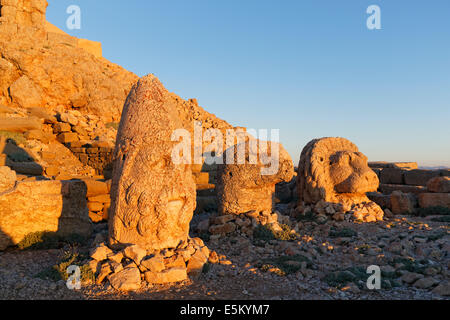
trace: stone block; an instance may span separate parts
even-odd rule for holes
[[[49,180],[45,181],[19,182],[13,191],[0,196],[0,243],[0,250],[20,242],[29,234],[37,232],[54,232],[64,237],[69,235],[76,234],[84,236],[89,236],[92,231],[92,225],[89,218],[86,203],[86,186],[80,181],[60,181]]]
[[[403,185],[393,184],[380,184],[379,189],[379,191],[383,193],[384,194],[390,194],[395,191],[400,191],[404,193],[409,193],[418,194],[422,193],[427,192],[427,191],[426,187],[422,186]]]
[[[145,279],[148,283],[155,284],[161,284],[178,282],[183,281],[187,279],[187,273],[186,268],[182,268],[178,267],[179,268],[174,268],[168,269],[158,273],[156,273],[149,271],[145,273]]]
[[[450,193],[423,193],[419,194],[419,204],[421,208],[424,208],[438,206],[450,208]]]
[[[193,174],[194,180],[196,184],[208,184],[209,182],[209,173],[207,172],[195,172],[191,173]]]
[[[380,173],[379,179],[381,184],[404,184],[404,174],[405,170],[396,168],[383,168]]]
[[[76,133],[70,132],[66,132],[64,133],[60,133],[57,138],[58,141],[64,144],[69,143],[76,141],[78,141],[78,136]]]
[[[440,171],[438,170],[431,170],[415,169],[417,170],[412,170],[404,172],[404,183],[408,185],[422,186],[426,186],[428,181],[431,179],[440,175]]]
[[[409,214],[413,213],[415,207],[417,202],[416,198],[411,194],[404,193],[400,191],[394,191],[391,195],[391,200],[390,198],[391,205],[391,209],[392,213],[397,214]]]
[[[439,176],[441,177],[436,177],[429,180],[427,184],[427,187],[428,191],[432,192],[441,193],[450,193],[450,177],[444,176]]]

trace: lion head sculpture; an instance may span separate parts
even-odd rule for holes
[[[378,176],[369,168],[367,157],[358,150],[357,146],[348,140],[343,138],[329,138],[314,139],[305,146],[301,154],[298,168],[297,183],[299,201],[308,204],[315,204],[322,200],[326,202],[335,203],[341,203],[351,207],[358,204],[371,202],[366,196],[366,192],[377,191],[379,184]],[[376,209],[378,220],[381,208]],[[369,207],[374,207],[371,203]]]

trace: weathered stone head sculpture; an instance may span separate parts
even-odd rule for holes
[[[224,164],[218,165],[216,192],[217,190],[219,211],[220,214],[239,214],[251,211],[271,213],[273,208],[273,199],[276,184],[283,181],[290,181],[293,176],[293,163],[290,157],[281,144],[269,141],[266,148],[253,148],[250,143],[244,143],[233,146],[234,151],[229,149],[224,153]],[[243,155],[244,163],[239,162],[240,154]]]
[[[322,200],[326,202],[343,204],[347,207],[352,207],[358,204],[371,202],[366,196],[366,192],[376,191],[379,185],[379,181],[377,175],[369,168],[367,158],[364,154],[360,153],[356,145],[344,138],[322,138],[313,140],[306,145],[301,154],[298,168],[297,183],[299,201],[308,204],[315,204]],[[376,220],[381,220],[383,211],[378,207],[376,215]],[[373,205],[369,204],[372,209]]]
[[[182,241],[187,240],[190,222],[196,203],[196,196],[195,185],[189,165],[173,163],[171,155],[175,142],[171,141],[171,135],[175,129],[181,128],[176,107],[167,96],[169,94],[156,77],[150,75],[140,79],[138,83],[134,85],[125,103],[117,136],[111,193],[111,216],[109,220],[109,245],[118,247],[134,243],[142,248],[156,250],[175,247]]]

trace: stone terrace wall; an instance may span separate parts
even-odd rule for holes
[[[90,144],[84,144],[79,141],[75,142],[71,142],[69,145],[70,150],[77,156],[81,163],[89,166],[96,170],[95,171],[97,175],[101,175],[105,177],[105,179],[110,179],[112,176],[112,164],[114,151],[114,147],[107,146],[109,145],[101,141]]]
[[[386,162],[370,162],[369,165],[378,176],[380,181],[379,189],[377,193],[369,193],[369,198],[377,203],[384,208],[391,209],[394,214],[407,213],[411,213],[416,207],[429,207],[434,201],[425,201],[426,199],[431,198],[435,199],[437,197],[445,201],[435,201],[436,205],[444,203],[443,207],[447,203],[448,195],[445,193],[437,193],[428,189],[427,185],[431,179],[439,177],[450,177],[450,169],[432,170],[418,169],[417,163],[413,162],[390,163]]]

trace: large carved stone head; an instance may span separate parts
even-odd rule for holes
[[[195,185],[189,165],[179,164],[174,164],[171,157],[175,142],[171,141],[171,136],[174,130],[182,127],[175,107],[167,97],[168,93],[156,77],[149,75],[141,79],[132,89],[125,103],[117,136],[111,193],[111,216],[109,222],[109,241],[112,246],[118,246],[130,244],[136,244],[143,248],[156,250],[175,247],[188,237],[189,225],[196,203],[196,196]]]
[[[355,200],[352,202],[361,202],[367,200],[365,193],[377,190],[379,183],[377,175],[369,168],[367,158],[364,154],[360,153],[356,145],[344,138],[323,138],[313,140],[306,145],[301,154],[298,170],[297,181],[299,196],[299,200],[303,201],[307,204],[316,203],[322,200],[329,202],[341,202],[345,200]]]
[[[216,191],[217,191],[219,206],[219,212],[223,214],[239,214],[251,211],[255,211],[260,212],[267,211],[271,214],[273,207],[273,198],[275,190],[275,185],[280,182],[292,180],[293,174],[293,163],[291,158],[281,144],[274,142],[262,142],[268,147],[265,149],[256,147],[259,140],[251,139],[244,143],[238,144],[227,150],[224,156],[224,163],[218,166]],[[256,148],[250,147],[251,141],[256,142],[253,146]],[[264,158],[265,154],[269,158]]]

